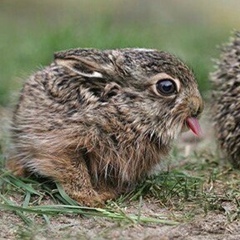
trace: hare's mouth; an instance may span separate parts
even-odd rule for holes
[[[185,120],[185,124],[184,124],[188,130],[189,128],[193,133],[199,137],[202,135],[202,132],[198,119],[194,117],[189,117]]]

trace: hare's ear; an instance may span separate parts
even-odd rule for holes
[[[90,60],[87,60],[81,57],[76,56],[62,57],[55,55],[55,63],[59,65],[63,66],[76,73],[80,75],[85,77],[98,78],[103,78],[103,74],[99,71],[101,71],[101,66],[95,62]]]

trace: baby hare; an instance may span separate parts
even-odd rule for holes
[[[197,120],[203,108],[203,103],[194,76],[187,66],[175,57],[168,53],[149,49],[129,49],[107,50],[85,49],[74,49],[56,53],[53,63],[36,73],[27,80],[21,92],[18,104],[14,113],[11,132],[12,148],[7,167],[18,176],[27,176],[32,173],[52,178],[55,182],[59,182],[70,196],[81,204],[89,206],[96,206],[103,205],[106,200],[115,198],[121,194],[130,190],[140,181],[144,179],[163,158],[170,151],[173,141],[181,132],[190,128],[195,134],[199,135],[200,127]]]
[[[213,84],[213,91],[212,95],[213,101],[213,117],[216,136],[219,144],[220,149],[223,153],[223,157],[229,160],[235,168],[240,168],[240,31],[237,31],[227,44],[222,47],[222,51],[218,61],[217,60],[216,69],[211,75],[211,79]]]

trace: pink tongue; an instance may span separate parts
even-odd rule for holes
[[[191,129],[193,133],[199,137],[203,134],[202,133],[200,125],[197,119],[193,117],[188,117],[186,120],[187,125],[189,128],[190,129]]]

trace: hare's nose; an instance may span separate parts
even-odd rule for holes
[[[189,98],[189,103],[190,113],[192,117],[197,117],[202,113],[204,106],[204,104],[202,98],[197,96],[196,96]]]

